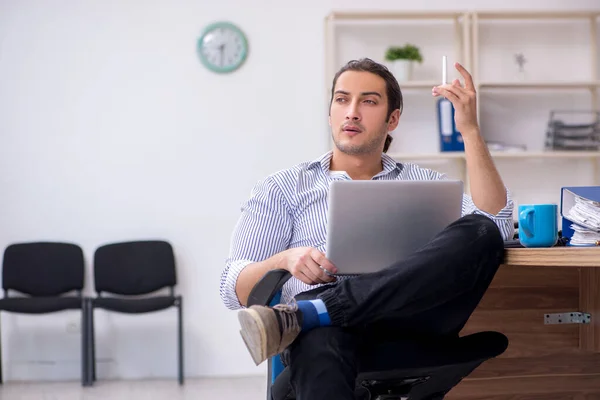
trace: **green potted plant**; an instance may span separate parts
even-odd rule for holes
[[[422,63],[423,59],[419,47],[408,43],[401,47],[397,46],[390,46],[385,53],[385,59],[391,63],[391,68],[398,81],[406,81],[411,79],[414,62]]]

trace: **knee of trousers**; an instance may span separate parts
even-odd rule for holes
[[[482,246],[487,250],[492,251],[499,251],[504,249],[504,241],[500,229],[493,220],[486,216],[478,214],[468,214],[460,219],[465,223],[465,228],[468,229],[468,235],[474,238]]]
[[[466,248],[465,250],[486,258],[490,261],[491,266],[502,263],[504,255],[504,240],[499,228],[494,221],[484,215],[476,214],[470,214],[463,217],[457,221],[461,227],[460,229]]]

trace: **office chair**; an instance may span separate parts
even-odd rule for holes
[[[466,336],[432,341],[414,339],[374,344],[359,360],[359,372],[355,391],[357,399],[382,400],[440,400],[465,377],[487,360],[498,356],[506,350],[508,343],[506,336],[497,332],[481,332]],[[273,305],[280,302],[281,288],[291,276],[286,270],[274,270],[268,272],[255,286],[249,295],[248,306],[257,305]],[[295,398],[290,382],[290,371],[282,362],[278,355],[268,360],[268,385],[267,400],[291,400]]]
[[[87,370],[90,375],[87,381],[90,386],[96,379],[95,340],[94,325],[94,309],[98,308],[110,311],[131,314],[138,314],[164,310],[170,307],[177,307],[178,315],[177,335],[178,341],[178,380],[180,385],[184,384],[183,369],[183,341],[182,296],[175,294],[174,288],[177,283],[174,254],[172,247],[168,242],[151,240],[114,243],[99,247],[94,253],[94,285],[98,296],[87,300],[88,319],[88,355],[89,365]],[[157,295],[152,293],[168,287],[169,293],[165,295]],[[104,296],[105,292],[116,296]]]
[[[77,245],[68,243],[52,242],[33,242],[8,245],[4,252],[2,271],[4,296],[0,301],[0,311],[24,314],[45,314],[68,310],[81,310],[82,327],[86,327],[86,315],[82,293],[84,282],[84,257],[82,249]],[[82,356],[82,385],[85,385],[86,371],[85,346],[86,342],[85,329],[81,329]],[[0,385],[2,382],[1,343],[0,344]],[[18,292],[20,296],[10,296],[9,291]],[[69,296],[69,292],[76,292]]]

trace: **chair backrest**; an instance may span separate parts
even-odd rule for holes
[[[146,241],[135,241],[114,243],[101,246],[95,251],[94,260],[94,268],[95,288],[98,293],[105,292],[123,295],[138,295],[147,294],[166,287],[173,287],[177,284],[174,255],[172,247],[167,241],[149,240]]]
[[[3,287],[4,291],[13,290],[33,296],[56,296],[73,290],[82,291],[84,283],[84,257],[82,249],[76,244],[56,242],[32,242],[12,244],[4,250],[3,265]]]

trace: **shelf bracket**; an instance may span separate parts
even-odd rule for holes
[[[561,313],[545,314],[544,322],[546,325],[555,324],[589,324],[591,321],[591,314],[587,313],[577,312],[569,312],[567,313]]]

